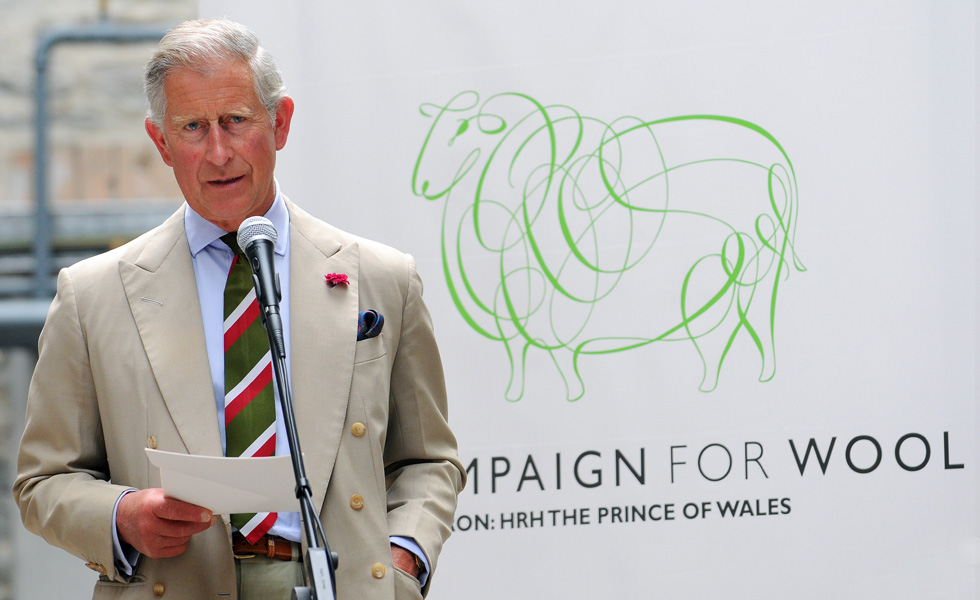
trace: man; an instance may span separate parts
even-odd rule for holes
[[[100,574],[95,598],[288,598],[292,587],[302,583],[300,525],[296,513],[261,515],[244,523],[165,496],[143,448],[217,456],[230,455],[239,435],[225,405],[233,363],[225,352],[225,285],[230,286],[237,243],[220,239],[250,216],[263,215],[277,227],[276,268],[282,279],[282,308],[293,401],[312,494],[332,549],[338,553],[337,598],[416,598],[427,591],[465,479],[448,422],[442,369],[413,259],[390,248],[349,235],[311,217],[282,196],[273,174],[276,154],[286,143],[295,103],[285,93],[276,64],[245,27],[224,20],[186,22],[165,36],[147,67],[146,86],[150,109],[145,128],[166,164],[170,165],[187,203],[159,227],[120,248],[64,269],[41,338],[14,490],[27,528],[79,557]],[[372,309],[384,317],[382,334],[358,341],[358,314]],[[289,453],[279,413],[269,427],[277,454]]]

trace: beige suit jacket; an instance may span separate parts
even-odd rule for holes
[[[186,553],[170,559],[141,559],[133,576],[127,578],[114,568],[111,532],[113,507],[124,489],[159,487],[159,471],[149,464],[143,448],[217,456],[222,455],[217,416],[192,263],[183,224],[183,207],[163,224],[126,245],[63,270],[40,341],[39,359],[29,392],[28,412],[14,489],[26,528],[79,557],[100,574],[94,598],[154,598],[154,586],[170,598],[235,598],[237,594],[228,520],[194,537]],[[447,421],[446,395],[441,364],[413,259],[391,248],[346,234],[316,219],[287,201],[290,217],[291,385],[301,445],[313,494],[331,546],[340,556],[337,584],[338,598],[379,599],[419,597],[417,581],[392,567],[389,535],[415,538],[435,569],[465,477]],[[385,319],[381,336],[356,343],[357,313],[368,308],[381,312]],[[326,273],[347,273],[349,285],[328,286],[323,278]],[[352,508],[354,494],[363,498],[363,509]]]

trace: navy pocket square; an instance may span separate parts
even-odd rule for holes
[[[383,315],[374,310],[369,310],[365,311],[361,311],[358,316],[357,334],[356,341],[360,341],[378,336],[381,332],[383,327],[384,321]]]

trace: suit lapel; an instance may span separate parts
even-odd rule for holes
[[[359,250],[356,244],[343,245],[334,230],[300,210],[290,203],[290,360],[292,392],[301,449],[306,457],[316,457],[304,463],[313,493],[315,506],[322,506],[343,435],[354,364],[358,302],[358,279]],[[347,274],[349,284],[332,286],[326,283],[324,276],[329,273]]]
[[[119,261],[119,272],[147,357],[165,403],[188,452],[194,454],[218,456],[222,455],[215,402],[193,267],[183,225],[183,210],[179,210],[158,229],[148,242],[135,262]]]

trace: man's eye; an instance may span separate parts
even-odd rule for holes
[[[190,131],[195,131],[199,129],[201,125],[199,122],[191,122],[186,125],[186,129]]]
[[[245,122],[246,118],[242,116],[233,116],[228,120],[233,123],[240,123]]]

